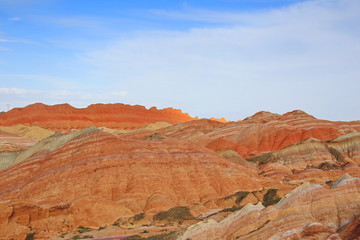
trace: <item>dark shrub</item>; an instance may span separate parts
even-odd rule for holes
[[[192,220],[196,219],[190,212],[188,207],[182,206],[178,206],[180,207],[175,207],[165,211],[159,213],[154,216],[153,220],[158,221],[162,221],[166,220],[168,222],[176,222],[176,221],[181,223],[185,220]]]
[[[263,204],[265,207],[278,203],[281,199],[282,198],[278,197],[277,193],[278,189],[269,189],[265,195],[264,196],[263,200]]]

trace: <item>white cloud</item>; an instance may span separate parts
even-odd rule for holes
[[[163,105],[179,107],[195,115],[225,117],[232,119],[239,119],[260,110],[269,110],[277,112],[284,112],[299,108],[323,118],[342,119],[355,119],[360,117],[353,109],[358,109],[360,100],[358,92],[360,71],[358,64],[360,60],[360,2],[356,0],[316,0],[297,4],[286,8],[252,13],[217,13],[202,11],[194,13],[167,13],[174,17],[194,19],[194,17],[208,21],[227,22],[226,26],[214,28],[194,28],[184,32],[162,31],[144,32],[134,38],[116,41],[104,48],[91,51],[81,57],[83,61],[94,66],[93,75],[111,80],[120,79],[119,86],[124,86],[139,97],[133,100],[140,104]]]
[[[7,19],[10,21],[19,21],[23,19],[19,17],[18,17],[12,17]]]
[[[37,88],[44,89],[42,88],[64,89],[68,89],[72,90],[80,87],[79,83],[76,82],[75,79],[58,76],[42,74],[4,74],[0,73],[0,84],[7,85],[10,83],[16,83],[21,86],[21,84],[27,85],[30,83],[33,88]]]
[[[14,40],[6,39],[0,39],[0,43],[3,42],[14,42]]]
[[[34,44],[34,42],[29,40],[23,39],[14,39],[0,38],[0,43],[23,43],[30,44]]]
[[[12,51],[12,49],[10,48],[4,47],[0,47],[0,51]]]
[[[14,95],[22,94],[31,93],[32,91],[24,89],[16,88],[0,88],[0,93],[5,94],[16,94]]]

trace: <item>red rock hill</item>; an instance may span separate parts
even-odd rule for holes
[[[180,110],[169,108],[159,110],[154,107],[148,109],[139,105],[132,106],[118,103],[116,104],[97,104],[91,105],[86,108],[75,108],[68,104],[62,104],[50,106],[40,103],[36,103],[23,108],[15,108],[5,113],[0,115],[0,126],[9,126],[19,124],[30,126],[39,126],[48,129],[55,130],[82,129],[91,126],[102,126],[112,128],[134,129],[139,128],[151,123],[160,122],[167,122],[174,124],[189,121],[195,119]]]
[[[0,235],[12,238],[28,232],[28,225],[39,232],[43,230],[56,232],[60,229],[72,230],[78,226],[99,226],[103,224],[111,225],[118,218],[143,212],[148,213],[153,213],[168,209],[175,206],[181,206],[196,202],[203,202],[232,194],[240,189],[249,191],[260,190],[264,179],[257,175],[256,171],[240,166],[221,157],[214,152],[186,140],[165,139],[161,140],[127,140],[108,133],[101,132],[95,128],[89,128],[71,135],[57,134],[44,140],[22,154],[30,157],[23,157],[22,161],[0,172],[0,226]]]

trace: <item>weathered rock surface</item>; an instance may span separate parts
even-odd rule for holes
[[[18,136],[36,139],[36,140],[40,140],[48,137],[54,134],[55,132],[50,130],[44,129],[40,127],[36,126],[35,126],[16,125],[12,126],[0,126],[0,130],[3,131],[7,132],[12,133]]]
[[[301,111],[298,110],[281,115],[265,112],[261,112],[242,121],[225,123],[221,123],[217,121],[202,119],[179,124],[159,130],[158,133],[166,137],[179,138],[186,138],[216,151],[221,149],[230,148],[243,157],[248,158],[264,153],[279,150],[308,138],[315,138],[321,140],[330,140],[342,135],[349,133],[355,133],[360,131],[360,121],[346,122],[335,122],[317,119]]]
[[[338,179],[344,172],[360,178],[360,169],[359,165],[360,153],[360,133],[357,132],[343,135],[333,140],[326,141],[322,141],[312,138],[307,139],[278,151],[262,155],[249,159],[251,161],[261,164],[259,168],[261,175],[280,180],[292,181],[293,182],[309,181],[323,184],[327,181]]]
[[[213,220],[198,223],[188,228],[178,239],[184,240],[187,239],[253,239],[342,239],[353,239],[358,234],[360,207],[360,179],[352,177],[348,175],[344,175],[331,189],[327,189],[319,185],[306,183],[300,186],[285,196],[277,205],[264,208],[261,203],[255,205],[249,204],[239,211],[235,212],[219,222]]]
[[[156,232],[178,230],[203,219],[207,219],[183,231],[182,239],[355,239],[359,231],[359,179],[354,177],[360,177],[360,122],[334,122],[317,119],[299,110],[280,115],[267,112],[260,112],[242,121],[230,122],[220,119],[193,119],[177,110],[169,109],[160,110],[119,104],[92,105],[84,109],[77,109],[67,105],[48,106],[41,104],[34,104],[22,109],[16,109],[0,115],[0,125],[7,125],[0,129],[0,227],[0,239],[25,239],[26,233],[35,232],[39,239],[53,238],[65,233],[69,236],[80,226],[94,227],[108,226],[109,230],[105,235],[143,233],[148,236],[142,225],[136,231],[131,224],[152,224]],[[172,209],[187,209],[187,215],[195,216],[185,220],[185,225],[170,226],[178,221],[159,220],[155,225],[153,215],[165,210],[169,215]],[[138,222],[133,219],[140,214],[144,214],[144,220]],[[109,229],[112,224],[121,222],[125,228],[116,225]],[[345,176],[336,182],[345,173],[351,174]],[[283,198],[290,190],[296,189]],[[63,132],[53,134],[55,130]],[[281,202],[274,206],[282,198]]]
[[[360,122],[334,122],[322,120],[319,120],[300,111],[294,111],[283,115],[276,119],[277,118],[264,122],[264,118],[261,118],[259,123],[253,120],[249,122],[245,120],[237,123],[231,124],[227,127],[220,128],[208,134],[209,137],[217,139],[222,138],[239,146],[242,146],[250,150],[246,153],[240,152],[244,157],[250,157],[258,154],[262,152],[268,152],[278,150],[295,143],[310,137],[319,139],[320,140],[329,140],[344,134],[360,131]]]
[[[11,151],[13,152],[22,150],[30,147],[34,145],[37,141],[31,138],[26,137],[22,137],[18,135],[3,131],[0,130],[0,152],[7,151]]]
[[[253,191],[261,189],[264,179],[258,175],[256,170],[244,167],[226,160],[212,151],[186,140],[165,139],[159,140],[133,140],[125,139],[109,133],[102,132],[95,128],[91,128],[69,135],[58,134],[40,142],[32,148],[20,153],[17,157],[22,159],[18,163],[0,171],[0,194],[1,198],[0,209],[1,214],[0,225],[0,234],[10,238],[28,232],[30,227],[38,232],[45,230],[52,231],[71,230],[80,225],[91,226],[99,226],[105,224],[111,224],[118,218],[122,216],[130,216],[140,212],[153,213],[168,209],[170,207],[187,205],[196,202],[203,202],[232,194],[239,190]]]
[[[10,126],[18,124],[29,126],[38,126],[47,129],[61,131],[71,129],[82,129],[91,126],[114,128],[133,129],[140,128],[152,123],[159,122],[166,122],[173,124],[193,120],[188,114],[183,113],[179,110],[168,108],[159,110],[154,107],[148,109],[139,105],[134,106],[122,104],[97,104],[91,105],[86,108],[75,108],[67,104],[63,104],[51,106],[39,103],[36,103],[23,108],[16,108],[0,115],[0,126]]]
[[[146,109],[145,107],[120,104],[96,104],[82,109],[78,109],[66,104],[50,106],[38,103],[22,108],[15,109],[0,115],[0,126],[11,126],[17,124],[22,124],[28,126],[38,126],[51,130],[62,131],[72,129],[81,129],[91,126],[119,129],[117,132],[122,133],[126,130],[138,129],[147,126],[148,132],[155,131],[166,137],[177,138],[186,138],[214,150],[225,149],[224,145],[230,146],[235,151],[243,157],[247,158],[267,152],[275,151],[298,142],[307,138],[315,138],[321,140],[330,140],[344,134],[360,131],[360,121],[346,122],[335,122],[318,119],[300,110],[293,111],[282,115],[266,112],[260,112],[242,121],[234,122],[228,122],[222,119],[211,120],[205,119],[195,120],[188,115],[170,108],[159,110],[155,108]],[[134,132],[130,134],[133,139],[137,136]],[[166,123],[178,125],[170,126]],[[144,136],[140,134],[140,138]]]

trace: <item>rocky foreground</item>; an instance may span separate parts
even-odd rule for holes
[[[304,239],[360,239],[360,121],[346,122],[335,122],[317,119],[299,110],[280,115],[267,112],[260,112],[241,121],[231,122],[203,119],[194,119],[178,110],[170,109],[163,110],[118,104],[94,105],[84,109],[77,109],[67,105],[48,106],[43,104],[36,104],[20,109],[14,109],[0,116],[0,239],[78,239],[85,238],[118,237],[113,239]]]

